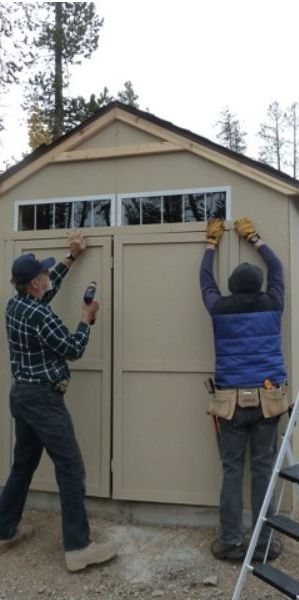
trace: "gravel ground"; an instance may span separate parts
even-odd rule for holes
[[[106,565],[90,567],[79,573],[68,573],[65,568],[61,542],[60,515],[54,512],[26,511],[23,522],[33,524],[35,528],[35,535],[32,540],[21,544],[0,557],[0,600],[7,600],[109,600],[130,599],[151,600],[155,598],[165,600],[230,600],[233,592],[240,566],[214,560],[209,550],[210,544],[217,533],[215,529],[197,528],[175,528],[140,526],[93,517],[91,519],[92,536],[95,541],[114,540],[119,546],[119,555]],[[284,596],[249,574],[241,600],[276,600]],[[299,579],[299,544],[287,539],[284,543],[284,553],[275,564]]]

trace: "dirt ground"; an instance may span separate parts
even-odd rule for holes
[[[26,511],[23,522],[34,525],[35,535],[31,541],[25,542],[6,553],[0,556],[0,600],[104,600],[133,599],[148,600],[152,599],[173,600],[230,600],[233,592],[240,566],[215,560],[209,550],[210,544],[217,532],[214,528],[175,528],[138,526],[125,522],[117,522],[95,517],[91,518],[92,537],[96,541],[112,540],[119,545],[119,555],[106,565],[90,567],[79,573],[68,573],[65,568],[61,540],[60,515],[55,512]],[[249,574],[241,600],[276,600],[284,596]],[[284,553],[275,564],[299,580],[299,544],[288,539],[284,543]]]

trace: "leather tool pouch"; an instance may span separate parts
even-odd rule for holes
[[[288,395],[285,386],[279,386],[279,387],[269,390],[262,388],[259,389],[260,394],[260,398],[262,411],[265,418],[275,417],[284,413],[288,410],[289,406]]]
[[[213,415],[219,417],[230,420],[233,418],[236,406],[237,398],[237,391],[233,389],[226,389],[222,390],[217,390],[212,394],[210,395],[209,408],[208,413]]]
[[[258,388],[242,388],[238,389],[238,397],[237,402],[239,407],[244,408],[256,407],[259,406],[260,401]]]

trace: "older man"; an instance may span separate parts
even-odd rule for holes
[[[84,569],[88,564],[105,562],[115,555],[115,547],[112,543],[95,544],[90,541],[89,526],[84,504],[85,490],[85,471],[79,447],[75,437],[72,421],[64,402],[64,396],[70,375],[67,361],[73,361],[82,357],[89,339],[91,325],[100,306],[95,299],[89,304],[83,303],[81,318],[75,333],[70,333],[59,317],[50,308],[49,303],[57,292],[63,279],[86,247],[86,241],[82,233],[76,233],[70,237],[70,250],[66,257],[54,267],[55,259],[51,257],[39,261],[34,254],[23,254],[14,261],[12,268],[12,278],[17,294],[9,300],[6,311],[6,323],[13,382],[10,397],[11,412],[15,420],[15,430],[16,438],[13,464],[10,475],[0,497],[0,553],[33,534],[31,530],[19,526],[32,477],[39,463],[44,448],[54,464],[61,502],[63,537],[67,570],[73,571]]]

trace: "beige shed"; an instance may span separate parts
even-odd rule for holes
[[[72,377],[67,399],[87,467],[87,495],[98,498],[207,507],[217,506],[221,478],[215,436],[207,411],[208,399],[203,380],[213,372],[213,341],[211,323],[200,298],[198,282],[198,265],[205,248],[205,221],[213,215],[226,218],[226,230],[216,262],[216,273],[223,292],[231,269],[242,260],[258,261],[255,251],[238,238],[230,224],[234,218],[246,215],[253,219],[265,240],[281,258],[285,267],[287,296],[283,324],[284,348],[291,392],[294,396],[299,387],[299,210],[299,183],[289,176],[140,110],[113,101],[88,121],[48,146],[41,147],[0,177],[0,240],[1,254],[0,287],[1,319],[0,334],[2,394],[0,416],[0,486],[4,483],[12,460],[13,434],[8,405],[10,374],[4,319],[5,304],[13,291],[9,282],[12,260],[23,252],[33,251],[41,257],[53,255],[59,259],[65,255],[70,227],[83,227],[88,237],[89,250],[74,267],[53,305],[70,329],[74,329],[79,319],[83,292],[90,280],[98,280],[102,312],[93,329],[89,345],[83,358],[71,365]],[[45,456],[32,484],[33,491],[56,491],[56,485],[51,464]],[[299,434],[294,441],[294,454],[299,456]]]

